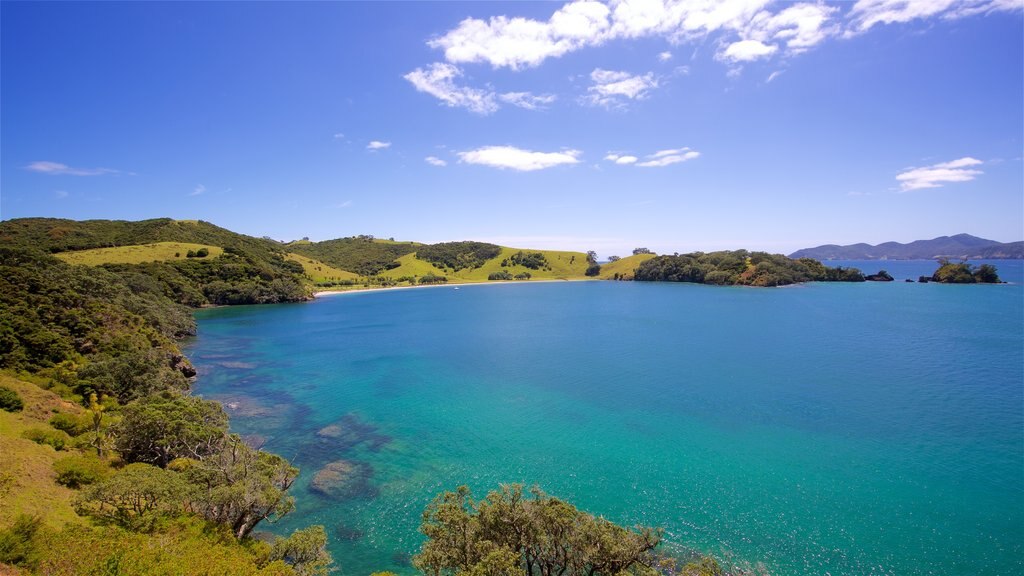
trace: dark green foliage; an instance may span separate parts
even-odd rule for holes
[[[282,560],[290,564],[298,576],[325,576],[331,572],[330,567],[332,560],[330,553],[326,550],[327,536],[323,526],[317,525],[293,532],[289,537],[279,539],[274,542],[269,556],[269,560]]]
[[[54,470],[57,474],[56,479],[59,484],[72,488],[76,488],[93,484],[102,480],[106,477],[109,471],[109,466],[101,460],[95,457],[76,455],[71,455],[54,462]]]
[[[621,259],[620,257],[616,255],[613,255],[608,257],[608,262],[615,262]]]
[[[117,398],[119,402],[124,403],[153,394],[169,390],[182,392],[188,389],[188,381],[181,372],[172,368],[170,362],[171,358],[166,351],[153,349],[128,351],[117,356],[103,358],[95,360],[79,370],[73,389],[84,398],[93,393]]]
[[[890,282],[895,279],[885,270],[880,270],[878,273],[870,275],[865,276],[865,281],[882,282]]]
[[[413,561],[415,566],[429,576],[457,574],[494,575],[611,576],[629,574],[656,575],[653,565],[657,558],[652,552],[661,541],[661,532],[648,528],[630,530],[578,510],[570,504],[547,495],[535,488],[526,496],[520,485],[511,485],[490,493],[484,500],[475,503],[466,487],[439,495],[425,510],[420,530],[428,538]]]
[[[49,445],[58,451],[63,450],[70,440],[70,436],[66,433],[62,431],[43,428],[30,428],[22,431],[22,437],[38,444]]]
[[[422,276],[419,280],[419,284],[430,284],[445,283],[449,280],[444,276],[440,276],[428,273],[427,275]]]
[[[597,262],[591,262],[588,266],[585,272],[585,276],[595,277],[599,275],[601,267]]]
[[[449,242],[419,247],[416,251],[416,258],[429,262],[441,268],[455,270],[480,268],[486,261],[498,256],[501,251],[500,246],[487,243],[468,241],[461,242]]]
[[[517,280],[528,280],[533,276],[528,272],[522,272],[524,273],[517,274],[513,277]]]
[[[365,276],[373,276],[382,271],[398,267],[396,259],[407,254],[417,251],[421,247],[412,243],[391,243],[377,242],[372,237],[362,236],[331,240],[307,244],[294,244],[288,246],[288,250],[318,260],[335,267]]]
[[[488,274],[488,280],[492,281],[503,280],[513,280],[513,275],[507,271],[503,270],[501,271],[495,272]]]
[[[125,406],[122,410],[122,419],[114,429],[116,448],[126,462],[141,462],[165,467],[173,460],[179,458],[203,459],[215,454],[222,448],[227,436],[228,418],[219,403],[198,398],[167,393],[159,396],[152,396]]]
[[[529,252],[518,251],[501,264],[504,266],[506,264],[514,266],[519,265],[530,269],[537,270],[548,267],[548,263],[544,254],[540,252],[529,253]]]
[[[985,263],[976,269],[971,265],[964,262],[954,263],[942,258],[939,262],[939,267],[929,280],[936,282],[960,284],[973,283],[997,283],[1001,281],[998,276],[996,267]]]
[[[647,248],[643,247],[638,247],[640,248],[635,248],[632,252],[633,255],[648,254],[652,254],[653,252]]]
[[[864,281],[863,275],[855,269],[829,268],[812,259],[792,260],[784,256],[741,250],[664,256],[657,256],[640,264],[636,271],[635,281],[664,281],[687,282],[726,285],[777,286],[810,281]]]
[[[13,390],[4,386],[0,386],[0,409],[9,412],[19,412],[23,410],[24,405],[22,400],[18,394]]]
[[[209,251],[208,249],[204,247],[196,251],[195,256],[197,258],[204,258],[208,256],[209,255]]]
[[[187,486],[179,474],[143,463],[135,463],[127,466],[109,478],[90,487],[78,496],[75,502],[76,512],[116,524],[130,530],[143,531],[152,529],[156,521],[163,517],[171,516],[180,509],[187,494]]]
[[[195,258],[196,256],[196,252],[193,250],[188,250],[186,254],[186,258]]]
[[[36,555],[32,541],[42,526],[42,518],[23,514],[17,517],[12,525],[8,529],[0,531],[0,564],[5,564],[23,567],[32,567]]]

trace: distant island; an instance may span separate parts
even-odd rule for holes
[[[880,260],[961,259],[975,260],[982,259],[1024,259],[1024,241],[1004,243],[977,237],[967,234],[958,234],[953,236],[943,236],[929,240],[919,240],[904,244],[896,242],[887,242],[876,245],[861,243],[842,246],[833,244],[803,249],[790,254],[790,258],[812,258],[820,260]]]

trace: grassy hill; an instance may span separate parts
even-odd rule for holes
[[[408,242],[383,241],[364,236],[358,236],[317,242],[300,241],[284,245],[288,251],[320,261],[331,266],[363,276],[376,275],[386,270],[397,259],[416,250],[419,244]]]
[[[614,262],[603,264],[599,276],[600,279],[619,279],[632,280],[634,276],[636,269],[645,261],[655,257],[655,254],[639,254],[621,258]]]
[[[354,280],[360,278],[357,274],[344,270],[330,266],[323,262],[298,254],[289,252],[285,255],[285,259],[291,261],[299,263],[303,268],[305,274],[315,282]]]
[[[208,249],[208,258],[214,258],[223,254],[224,250],[218,246],[181,242],[156,242],[156,243],[105,248],[98,248],[56,253],[57,257],[71,264],[95,265],[110,264],[135,264],[139,263],[185,259],[190,251],[194,252],[204,248]]]
[[[501,247],[498,256],[487,260],[478,268],[466,268],[459,270],[441,268],[418,258],[414,252],[398,258],[399,267],[381,272],[381,276],[394,279],[410,276],[422,277],[427,274],[446,276],[450,281],[471,282],[486,282],[490,274],[503,271],[507,271],[514,276],[518,274],[529,273],[532,279],[574,279],[583,278],[587,267],[586,254],[582,252],[525,249]],[[541,253],[548,265],[539,269],[532,269],[522,265],[511,264],[512,257],[519,253]],[[502,262],[508,262],[507,266],[502,266]]]

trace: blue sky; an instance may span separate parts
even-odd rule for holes
[[[596,250],[602,258],[644,245],[660,252],[745,248],[784,252],[825,243],[908,241],[964,232],[1002,241],[1024,240],[1024,23],[1021,0],[864,0],[840,3],[741,1],[692,2],[624,1],[558,3],[11,3],[0,3],[0,217],[152,218],[202,219],[250,235],[319,240],[359,234],[425,241],[477,239],[524,247]]]

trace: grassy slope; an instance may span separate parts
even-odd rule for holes
[[[485,262],[482,267],[470,270],[465,269],[455,272],[440,269],[430,263],[416,258],[415,254],[409,254],[397,259],[402,264],[397,268],[383,272],[381,275],[393,278],[405,276],[422,276],[429,273],[448,277],[450,281],[474,282],[487,281],[489,274],[505,270],[514,275],[529,271],[533,279],[574,279],[585,278],[586,262],[586,254],[579,252],[522,249],[502,247],[501,253],[496,257]],[[520,251],[527,252],[542,252],[547,259],[551,270],[532,270],[522,266],[501,267],[501,262]]]
[[[287,253],[284,259],[300,263],[303,267],[306,275],[310,277],[314,282],[345,280],[354,280],[360,277],[356,274],[330,266],[320,261],[312,259],[302,255],[293,253]]]
[[[0,510],[0,528],[9,526],[16,516],[22,513],[41,516],[47,524],[55,527],[68,523],[82,523],[81,519],[74,513],[71,504],[75,491],[56,484],[52,463],[70,453],[56,451],[50,446],[37,444],[20,436],[23,431],[30,428],[50,428],[47,421],[57,412],[77,413],[82,409],[33,384],[0,373],[0,384],[17,392],[26,404],[23,412],[11,413],[0,410]]]
[[[621,258],[620,260],[602,265],[599,279],[612,279],[617,272],[620,276],[626,279],[632,279],[636,269],[641,263],[654,257],[654,254],[639,254]]]
[[[223,253],[223,249],[217,246],[179,242],[158,242],[149,244],[124,246],[109,248],[99,248],[57,253],[57,257],[71,264],[98,265],[111,263],[124,264],[135,264],[155,261],[184,260],[189,250],[196,251],[206,247],[210,254],[205,258],[214,258]]]

